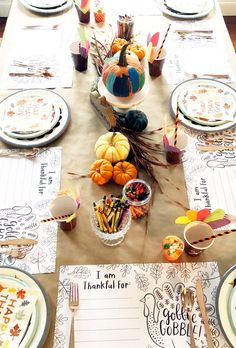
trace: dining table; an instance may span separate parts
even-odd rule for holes
[[[90,89],[97,74],[91,54],[88,58],[88,68],[83,73],[73,69],[73,83],[71,87],[57,87],[52,90],[60,95],[70,107],[71,119],[67,129],[61,136],[47,146],[60,147],[62,152],[60,190],[66,189],[69,180],[77,187],[80,193],[80,206],[78,210],[76,227],[70,231],[63,231],[58,225],[55,272],[34,275],[46,291],[50,305],[50,329],[44,344],[45,348],[53,347],[57,305],[57,297],[60,267],[64,265],[146,264],[153,263],[167,263],[162,254],[162,240],[167,235],[175,235],[183,238],[183,225],[174,223],[177,217],[185,214],[189,204],[183,167],[183,163],[164,166],[153,165],[154,171],[158,184],[154,182],[144,170],[140,168],[139,177],[146,180],[151,186],[153,192],[148,215],[140,219],[132,220],[130,228],[124,240],[120,245],[112,247],[104,245],[97,237],[92,229],[90,217],[93,203],[99,200],[105,195],[121,196],[123,187],[112,182],[102,185],[96,185],[87,174],[91,165],[96,159],[95,144],[99,136],[108,131],[97,115],[93,106],[90,101]],[[0,77],[9,59],[9,53],[14,47],[16,34],[23,26],[46,26],[59,25],[62,31],[67,33],[69,38],[68,45],[78,39],[78,29],[80,25],[77,12],[74,5],[62,12],[51,15],[38,14],[29,10],[18,0],[13,0],[0,49]],[[147,115],[148,123],[147,132],[163,128],[164,121],[170,127],[174,127],[175,119],[171,116],[169,100],[176,84],[167,79],[164,73],[156,79],[149,76],[147,59],[143,59],[143,65],[148,86],[148,91],[143,99],[137,107]],[[203,262],[216,261],[222,276],[228,269],[235,264],[235,237],[233,233],[222,238],[217,238],[211,248],[197,256],[193,256],[183,253],[177,262],[199,263]],[[135,15],[135,30],[138,39],[145,45],[148,33],[160,31],[163,35],[170,23],[172,28],[166,43],[167,49],[171,49],[171,39],[175,28],[181,28],[182,23],[187,21],[167,15],[160,11],[154,14],[150,10],[145,13],[139,13]],[[205,21],[206,28],[209,22],[214,28],[221,52],[230,63],[233,72],[236,73],[236,58],[232,43],[229,36],[218,1],[216,0],[214,8],[206,17],[191,20],[191,29],[201,21]],[[89,24],[85,25],[89,39],[96,32],[110,30],[110,23],[116,31],[116,22],[117,14],[107,12],[105,24],[96,24],[91,11],[91,19]],[[162,130],[151,133],[152,141],[162,145]],[[0,88],[0,101],[12,94],[15,90]],[[165,158],[164,151],[157,151],[157,155],[161,163],[167,164]],[[0,140],[0,150],[15,148]],[[236,89],[236,80],[231,80],[230,86]],[[67,174],[71,172],[79,174],[74,176]],[[132,7],[126,10],[132,12]],[[180,124],[179,128],[186,128]]]

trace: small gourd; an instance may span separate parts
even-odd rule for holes
[[[137,171],[136,167],[132,164],[126,161],[122,161],[124,162],[117,162],[113,168],[113,180],[118,184],[124,186],[129,180],[134,179],[137,177]]]
[[[144,130],[147,126],[148,125],[148,121],[147,117],[145,113],[139,110],[130,110],[126,113],[125,118],[125,127],[132,130],[136,132],[140,132]]]
[[[127,47],[128,52],[129,51],[132,52],[137,56],[139,60],[142,60],[145,56],[146,52],[144,47],[141,45],[137,43],[133,43],[131,44]]]
[[[112,43],[112,45],[111,49],[112,55],[113,55],[122,49],[123,46],[128,43],[124,38],[115,38]]]
[[[128,156],[130,149],[130,145],[128,139],[124,135],[119,132],[107,132],[107,133],[99,137],[95,145],[95,150],[97,158],[101,159],[105,159],[111,162],[112,163],[114,163],[125,160]]]
[[[128,44],[127,44],[122,47],[120,52],[119,59],[114,57],[113,57],[105,61],[102,73],[102,80],[105,86],[109,92],[113,95],[117,97],[126,98],[131,98],[134,94],[138,92],[142,89],[144,85],[145,79],[144,71],[138,59],[126,55],[126,51]]]
[[[89,175],[93,181],[94,182],[99,185],[102,185],[106,183],[112,178],[113,172],[113,167],[111,163],[108,160],[102,159],[98,160],[96,160],[91,166],[89,171]]]

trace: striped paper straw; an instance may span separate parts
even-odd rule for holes
[[[212,236],[201,239],[200,239],[196,241],[191,242],[192,246],[193,245],[203,242],[218,238],[218,237],[222,237],[222,236],[230,234],[234,232],[236,232],[236,229],[232,229],[232,230],[223,231],[223,232],[216,234],[212,235]]]
[[[179,104],[177,101],[177,107],[176,112],[175,123],[174,138],[174,146],[176,146],[177,142],[177,134],[178,130],[179,118]]]
[[[160,56],[165,42],[171,26],[171,24],[169,24],[168,28],[165,35],[160,48],[157,56],[156,59],[159,59]]]
[[[60,220],[65,219],[71,216],[73,213],[70,214],[62,215],[49,218],[41,220],[41,221],[39,222],[44,223],[52,221]]]

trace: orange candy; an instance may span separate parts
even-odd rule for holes
[[[184,248],[184,242],[179,238],[177,236],[169,235],[164,238],[162,242],[162,252],[163,256],[167,261],[174,262],[180,257],[183,252]]]

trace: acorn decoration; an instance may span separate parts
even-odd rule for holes
[[[122,48],[120,52],[119,58],[120,59],[113,57],[105,61],[102,73],[102,80],[105,86],[109,92],[113,95],[117,97],[130,98],[136,93],[140,91],[143,87],[145,82],[145,78],[144,71],[139,61],[135,58],[126,55],[126,51],[128,44],[125,44]]]

